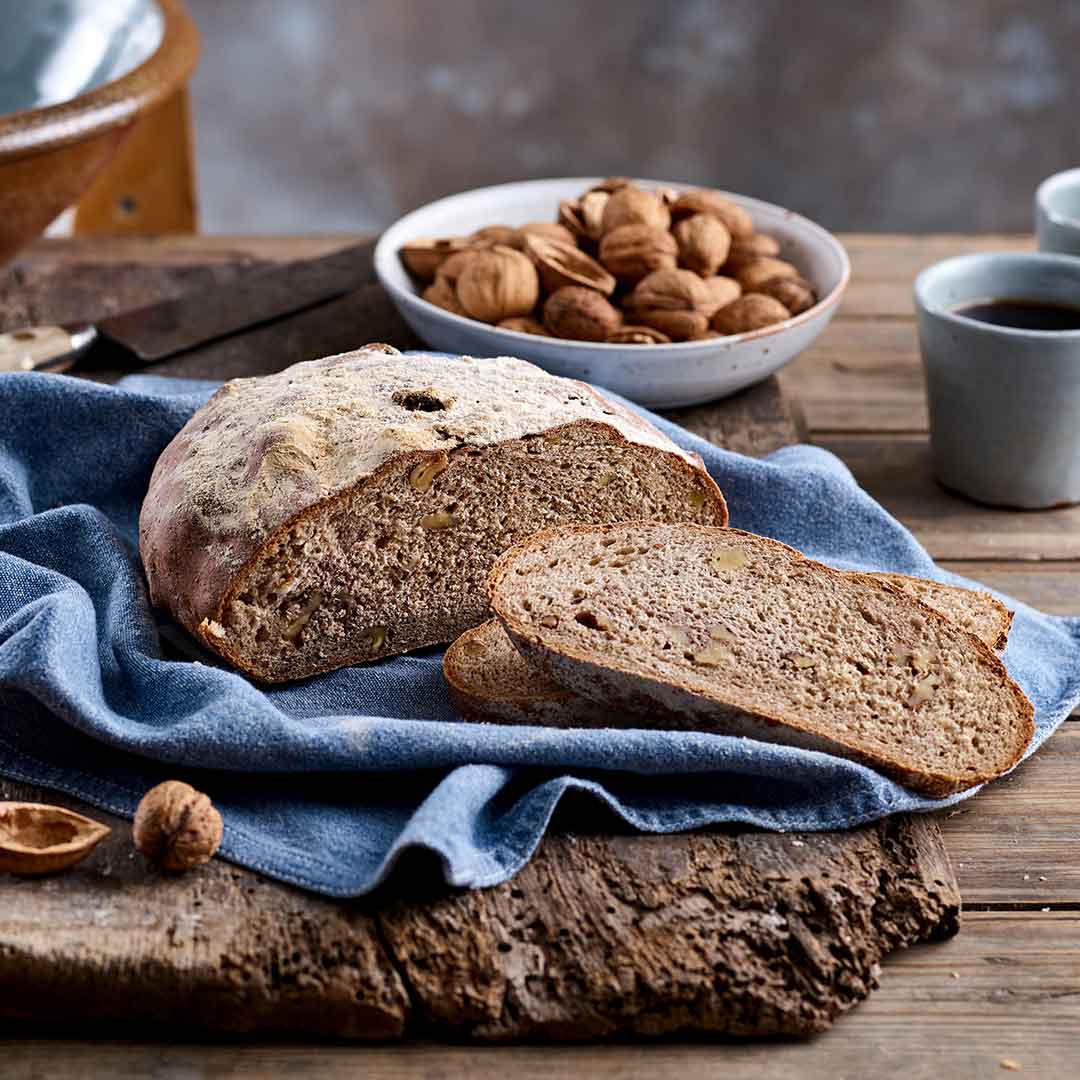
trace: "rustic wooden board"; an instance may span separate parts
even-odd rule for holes
[[[288,1076],[302,1080],[362,1076],[367,1080],[410,1080],[422,1076],[447,1080],[550,1080],[561,1077],[617,1080],[640,1076],[656,1080],[712,1080],[717,1077],[756,1080],[824,1078],[902,1077],[906,1080],[971,1080],[1010,1075],[1001,1062],[1016,1062],[1021,1077],[1064,1078],[1073,1075],[1080,1028],[1080,950],[1080,918],[1075,911],[1028,914],[996,912],[966,915],[964,933],[944,944],[919,946],[894,955],[881,989],[851,1016],[812,1041],[737,1042],[726,1045],[647,1043],[631,1047],[583,1046],[464,1047],[423,1045],[357,1049],[329,1046],[211,1046],[151,1044],[7,1042],[1,1048],[6,1074],[19,1077],[66,1076],[120,1078],[214,1076]]]
[[[720,831],[680,837],[561,834],[546,839],[534,861],[511,883],[485,891],[408,895],[406,870],[397,875],[393,890],[363,904],[339,904],[313,897],[220,862],[197,874],[162,882],[150,877],[132,855],[125,823],[77,872],[41,883],[0,880],[0,1012],[12,1019],[105,1025],[134,1020],[144,1027],[384,1039],[422,1032],[481,1039],[564,1039],[682,1031],[803,1033],[822,1029],[875,986],[879,961],[893,948],[955,930],[959,896],[934,823],[903,818],[855,832],[792,837]],[[163,246],[128,241],[93,245],[114,257],[58,259],[71,245],[44,245],[0,284],[0,323],[63,321],[127,307],[209,282],[222,283],[272,250],[238,242],[210,244],[201,259],[198,241]],[[680,421],[733,449],[762,454],[797,437],[796,423],[773,379],[718,406],[679,413]],[[403,327],[378,291],[369,287],[333,305],[341,319],[318,330],[318,353],[372,339],[410,344]],[[256,371],[228,343],[165,365],[159,371],[220,377]],[[267,371],[307,326],[302,347],[311,348],[310,315],[265,331]],[[291,244],[288,255],[312,254],[324,248]],[[33,797],[24,786],[7,784],[8,796]]]

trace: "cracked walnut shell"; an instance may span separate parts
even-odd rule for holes
[[[615,278],[601,265],[574,245],[535,235],[528,235],[525,242],[525,252],[536,266],[544,291],[553,292],[565,286],[574,285],[587,286],[607,296],[614,291],[616,284]]]

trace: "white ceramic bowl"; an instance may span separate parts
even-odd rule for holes
[[[731,193],[722,193],[751,212],[757,230],[774,235],[781,245],[781,257],[795,263],[822,299],[812,309],[784,322],[750,333],[693,342],[640,346],[584,342],[547,338],[498,328],[451,313],[421,299],[397,254],[404,243],[421,238],[463,235],[484,226],[554,220],[559,200],[576,197],[600,179],[589,177],[518,182],[474,190],[433,202],[404,216],[382,235],[375,250],[375,272],[407,323],[424,342],[441,351],[478,356],[514,355],[531,361],[554,374],[582,379],[611,389],[643,405],[656,408],[688,406],[728,395],[767,377],[792,360],[821,334],[833,314],[849,278],[850,265],[846,252],[835,237],[816,223],[773,204]],[[640,186],[688,189],[693,186],[641,179]]]

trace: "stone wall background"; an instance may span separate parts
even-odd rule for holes
[[[194,90],[203,229],[210,232],[301,231],[378,228],[417,204],[470,187],[528,177],[621,173],[713,184],[785,204],[838,229],[941,231],[1022,231],[1030,228],[1030,198],[1039,178],[1080,162],[1080,4],[1072,0],[960,0],[840,0],[819,4],[782,0],[187,0],[203,34],[204,51]]]

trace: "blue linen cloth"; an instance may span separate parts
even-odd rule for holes
[[[924,800],[863,766],[818,753],[719,735],[639,730],[559,730],[459,723],[443,686],[437,648],[266,690],[219,666],[173,626],[159,625],[148,603],[137,551],[137,515],[154,463],[165,445],[212,390],[212,384],[139,375],[114,388],[62,376],[14,373],[0,381],[0,774],[71,793],[99,807],[130,817],[143,791],[164,778],[183,777],[209,793],[225,819],[223,854],[240,864],[324,894],[363,895],[383,879],[403,851],[416,845],[439,856],[447,882],[460,886],[488,886],[511,877],[533,853],[557,804],[570,791],[565,822],[574,828],[618,821],[645,831],[674,832],[725,821],[777,830],[834,830],[900,811],[927,810],[958,800]],[[698,452],[727,496],[734,526],[777,538],[837,567],[893,570],[963,584],[937,567],[909,533],[858,487],[842,462],[821,449],[797,445],[759,461],[718,449],[655,416],[648,417],[683,447]],[[1053,618],[1003,597],[1017,615],[1004,662],[1036,707],[1037,747],[1080,701],[1080,618]],[[162,635],[188,649],[193,659],[168,658]]]

